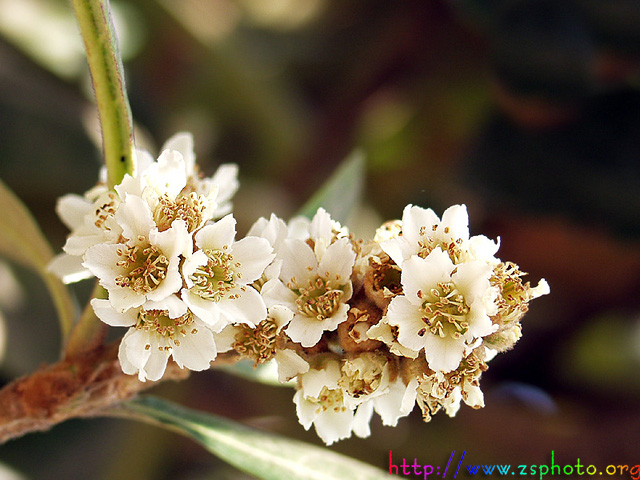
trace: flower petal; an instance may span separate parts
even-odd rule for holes
[[[446,373],[457,368],[462,360],[465,347],[464,341],[458,339],[454,339],[450,336],[442,337],[430,334],[426,334],[424,339],[425,345],[425,355],[430,368],[434,370]]]
[[[298,285],[306,283],[307,279],[314,277],[317,271],[317,259],[312,249],[304,241],[292,239],[287,239],[283,241],[279,254],[283,261],[280,276],[285,285]]]
[[[214,338],[216,347],[219,353],[223,353],[228,351],[232,349],[232,345],[236,342],[236,334],[239,332],[239,328],[233,325],[228,325],[218,333],[214,334]]]
[[[431,252],[427,257],[423,259],[417,256],[413,256],[402,265],[401,279],[404,293],[410,301],[416,305],[420,305],[422,301],[418,293],[420,290],[424,295],[441,282],[446,282],[451,279],[450,274],[454,267],[449,255],[438,247]]]
[[[355,435],[361,438],[365,438],[371,436],[370,423],[373,414],[374,404],[373,400],[369,400],[359,405],[354,415],[353,420],[352,428]]]
[[[447,243],[448,244],[457,240],[461,239],[466,242],[469,238],[468,217],[467,209],[465,205],[453,205],[445,210],[442,216],[442,219],[436,230],[435,235],[438,239]]]
[[[97,317],[106,324],[116,327],[129,327],[135,325],[136,321],[137,321],[138,311],[134,309],[131,309],[123,313],[121,313],[114,309],[109,300],[105,299],[92,299],[90,302]]]
[[[230,323],[242,323],[254,326],[267,317],[267,311],[264,301],[260,295],[253,287],[247,286],[244,291],[239,289],[229,293],[236,298],[225,297],[217,303],[221,313]]]
[[[296,311],[297,309],[296,303],[297,295],[292,290],[288,288],[278,279],[271,279],[264,284],[261,290],[261,294],[265,302],[266,306],[270,308],[276,305],[282,305],[289,308],[291,310]]]
[[[236,219],[230,214],[212,224],[206,226],[197,232],[195,236],[196,245],[202,249],[221,250],[225,248],[230,248],[234,240],[236,232]]]
[[[275,257],[272,248],[267,239],[256,237],[246,237],[233,244],[232,251],[234,261],[242,264],[238,269],[242,276],[241,281],[247,284],[251,283],[260,278],[266,268]]]
[[[309,364],[293,350],[287,349],[282,350],[278,350],[275,354],[274,358],[277,364],[278,370],[278,379],[280,383],[284,383],[290,380],[300,374],[303,374],[309,371]]]
[[[56,204],[56,212],[64,224],[72,231],[82,225],[87,214],[89,214],[93,209],[93,204],[83,197],[75,194],[68,194],[59,198]]]
[[[451,277],[458,289],[465,298],[465,301],[469,304],[482,299],[491,286],[489,280],[492,273],[492,269],[490,265],[481,261],[471,260],[457,266],[457,271]]]
[[[441,221],[432,209],[426,209],[416,206],[408,205],[403,209],[402,224],[402,235],[410,245],[415,246],[415,253],[417,253],[418,243],[421,237],[420,233],[423,228],[426,233],[431,234],[434,225],[436,225]]]
[[[146,378],[152,381],[156,381],[162,378],[166,369],[170,352],[167,350],[163,349],[159,346],[155,347],[152,344],[152,352],[147,362],[144,367],[144,371]],[[142,369],[139,374],[139,376],[142,372]]]
[[[59,278],[66,284],[74,283],[78,281],[90,278],[93,276],[91,272],[82,265],[82,259],[80,256],[72,255],[65,253],[60,253],[54,257],[52,261],[48,265],[47,269]]]
[[[146,375],[144,371],[144,367],[148,360],[151,354],[151,344],[148,333],[134,328],[130,328],[122,339],[119,348],[119,352],[118,356],[124,373],[129,374],[138,374],[141,381],[146,381]]]
[[[189,132],[178,132],[166,141],[162,147],[161,151],[168,150],[173,150],[179,152],[182,156],[185,166],[185,173],[189,176],[194,174],[195,163],[194,144],[193,135]]]
[[[195,329],[195,333],[190,332],[180,338],[180,345],[173,347],[172,355],[175,361],[181,368],[185,367],[194,371],[201,371],[209,368],[211,362],[216,358],[217,354],[216,345],[214,341],[213,332],[204,325],[200,325]]]
[[[399,377],[395,382],[390,383],[388,392],[384,395],[376,397],[373,401],[375,407],[375,411],[380,415],[383,425],[390,426],[396,426],[399,418],[406,416],[411,412],[415,404],[417,384],[417,379],[413,379],[407,387]]]
[[[150,208],[147,202],[140,197],[128,194],[125,199],[118,208],[115,214],[116,220],[123,230],[124,237],[135,242],[140,235],[148,239],[151,230],[156,228]]]
[[[205,323],[215,332],[219,332],[230,322],[225,318],[221,318],[221,312],[217,303],[204,299],[198,295],[193,293],[186,289],[181,290],[181,297],[188,306],[192,313]]]
[[[419,309],[403,296],[397,296],[392,299],[388,307],[387,314],[387,321],[390,325],[394,325],[398,326],[398,342],[405,347],[419,352],[425,345],[425,337],[432,336],[428,333],[421,336],[419,334],[425,327],[425,323],[423,320]]]
[[[299,343],[304,347],[311,347],[316,345],[322,336],[324,329],[322,323],[316,319],[308,317],[298,313],[296,313],[286,329],[285,332],[294,342]]]
[[[350,437],[353,423],[353,412],[348,409],[344,410],[338,409],[337,411],[333,409],[329,409],[320,413],[313,423],[317,434],[328,446],[336,441]]]
[[[340,285],[350,281],[351,276],[356,255],[347,238],[341,238],[330,245],[325,252],[320,261],[318,267],[318,273],[328,279],[337,281]]]

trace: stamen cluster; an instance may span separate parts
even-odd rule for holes
[[[180,366],[196,371],[208,368],[219,352],[233,352],[257,365],[274,361],[280,381],[296,385],[294,400],[300,423],[308,430],[312,425],[327,445],[351,435],[368,436],[371,417],[375,411],[386,425],[394,425],[418,404],[426,421],[440,409],[453,416],[463,401],[476,409],[484,404],[478,380],[494,354],[510,349],[521,336],[520,320],[532,299],[550,292],[544,279],[535,288],[522,280],[523,274],[515,264],[497,259],[498,243],[481,236],[469,237],[466,207],[460,204],[445,210],[441,220],[432,210],[407,205],[401,219],[384,223],[370,241],[357,240],[322,208],[309,220],[294,217],[288,224],[276,216],[259,219],[244,238],[237,240],[229,199],[237,188],[236,167],[224,166],[211,178],[203,178],[196,169],[190,134],[178,134],[167,143],[156,161],[145,152],[138,152],[138,172],[125,178],[111,193],[102,184],[83,195],[61,198],[58,211],[72,231],[62,253],[50,267],[68,282],[95,275],[109,296],[91,301],[97,316],[108,325],[130,327],[121,342],[119,357],[124,373],[137,374],[141,381],[161,379],[170,357]]]

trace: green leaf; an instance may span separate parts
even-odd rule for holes
[[[289,387],[295,384],[294,382],[280,383],[278,377],[277,366],[273,360],[255,367],[252,360],[241,360],[234,364],[221,366],[218,369],[244,379],[272,386],[285,386]]]
[[[360,150],[356,150],[347,157],[328,180],[304,205],[297,213],[311,219],[320,206],[329,212],[333,219],[343,224],[347,221],[349,216],[360,201],[363,189],[365,172],[365,160],[364,153]]]
[[[249,428],[224,418],[188,409],[156,397],[140,397],[123,404],[124,411],[114,411],[116,415],[134,418],[162,426],[194,439],[199,442],[212,453],[239,469],[264,480],[294,479],[299,480],[381,480],[388,479],[388,474],[372,466],[326,449],[276,435]]]
[[[2,181],[0,181],[0,254],[15,262],[33,270],[42,277],[53,299],[60,321],[64,338],[68,334],[73,324],[75,315],[75,307],[68,290],[57,277],[47,271],[47,266],[53,257],[53,253],[50,246],[33,217],[24,205]]]

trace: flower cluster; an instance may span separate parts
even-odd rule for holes
[[[213,334],[232,322],[242,322],[253,326],[266,316],[266,305],[251,283],[260,277],[273,258],[272,249],[267,239],[250,237],[235,242],[235,220],[229,212],[231,208],[229,201],[237,188],[237,167],[223,164],[211,178],[202,178],[196,167],[192,139],[189,134],[178,134],[168,141],[157,161],[144,151],[136,151],[137,171],[133,176],[128,175],[110,192],[103,183],[81,196],[67,195],[58,202],[58,213],[72,231],[60,255],[52,262],[51,269],[67,282],[95,275],[108,294],[108,299],[93,299],[92,304],[96,315],[108,325],[130,327],[120,344],[119,357],[124,373],[139,375],[140,380],[157,380],[163,376],[170,355],[179,366],[195,370],[207,369],[217,354]]]
[[[94,274],[108,293],[108,298],[91,301],[97,316],[108,325],[130,327],[121,342],[119,357],[124,372],[155,381],[163,374],[170,356],[177,365],[198,371],[208,368],[219,352],[234,352],[237,357],[251,359],[255,365],[275,361],[280,382],[296,381],[295,403],[299,420],[307,430],[312,426],[327,445],[351,435],[368,436],[371,417],[375,411],[386,425],[394,425],[418,404],[426,421],[440,409],[453,416],[463,401],[476,409],[484,404],[478,380],[494,354],[510,349],[521,336],[520,320],[531,300],[550,291],[544,280],[532,288],[516,265],[496,258],[499,244],[483,236],[469,236],[467,209],[460,204],[447,209],[440,219],[432,210],[407,205],[401,220],[386,222],[369,242],[358,240],[321,208],[311,220],[296,218],[287,223],[275,215],[258,220],[243,239],[237,240],[229,199],[237,188],[236,169],[223,165],[212,178],[202,178],[195,167],[191,136],[182,133],[168,141],[157,161],[138,151],[138,173],[126,177],[112,192],[100,185],[83,196],[66,196],[59,202],[59,214],[72,231],[61,255],[53,262],[52,269],[69,282]]]

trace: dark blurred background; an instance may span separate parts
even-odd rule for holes
[[[355,147],[367,153],[366,196],[349,224],[357,234],[368,237],[383,220],[399,218],[406,203],[434,208],[439,214],[452,203],[468,204],[472,233],[501,238],[500,258],[518,263],[534,284],[545,276],[553,293],[534,302],[523,322],[525,335],[513,351],[497,356],[481,381],[487,407],[477,411],[464,406],[454,420],[441,413],[425,425],[417,409],[396,428],[382,427],[376,416],[370,438],[344,440],[331,448],[387,469],[390,449],[395,458],[444,466],[452,453],[466,451],[464,463],[549,464],[552,449],[558,464],[592,464],[603,470],[608,464],[640,465],[640,109],[640,2],[633,0],[167,0],[113,1],[138,144],[156,152],[163,141],[180,129],[194,132],[199,165],[210,175],[221,161],[240,165],[241,183],[234,210],[242,234],[256,218],[273,212],[288,219]],[[0,177],[28,204],[57,250],[67,232],[54,213],[55,199],[68,192],[81,193],[95,183],[100,164],[96,117],[84,56],[69,4],[63,0],[0,0]],[[0,447],[0,461],[29,479],[232,479],[246,478],[183,438],[147,426],[105,419],[68,422],[45,434],[34,434]],[[158,386],[155,394],[315,444],[320,440],[297,424],[291,390],[255,384],[218,371],[195,374],[186,383]],[[6,309],[8,345],[0,366],[2,384],[58,358],[59,338],[52,306],[39,278],[12,266],[24,293],[24,302]],[[79,300],[86,299],[92,285],[75,286]]]

